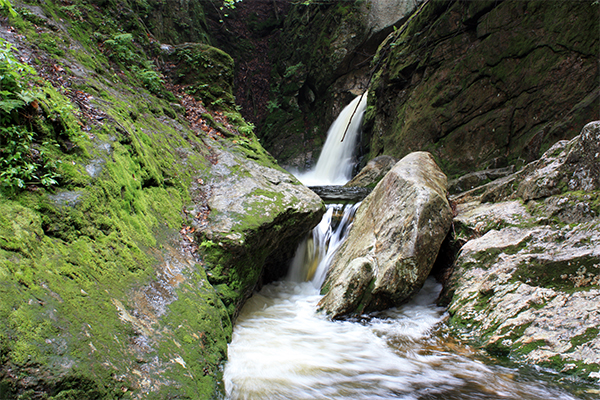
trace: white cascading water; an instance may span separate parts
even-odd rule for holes
[[[368,92],[363,95],[356,97],[350,104],[345,107],[329,129],[324,147],[314,169],[305,173],[298,175],[298,179],[307,186],[334,185],[342,185],[350,180],[354,163],[353,157],[356,146],[357,139],[359,135],[363,115],[366,108]]]
[[[313,230],[307,239],[300,244],[290,267],[287,280],[293,282],[312,282],[316,288],[320,288],[326,276],[327,270],[333,256],[345,238],[356,210],[359,207],[360,203],[352,205],[328,205],[327,210],[321,221]]]
[[[521,375],[517,370],[485,364],[477,352],[456,343],[442,328],[446,310],[434,304],[442,286],[429,279],[419,294],[407,305],[374,315],[365,316],[358,321],[332,321],[316,309],[321,296],[319,290],[333,256],[345,238],[358,205],[329,205],[321,222],[299,247],[286,280],[269,284],[249,299],[239,315],[228,350],[229,359],[223,371],[227,400],[266,400],[361,399],[450,400],[501,399],[523,400],[576,399],[572,395],[546,381]]]

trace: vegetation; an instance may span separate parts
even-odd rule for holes
[[[57,171],[57,164],[61,160],[54,160],[48,155],[47,147],[58,145],[32,129],[33,123],[27,123],[27,118],[32,118],[31,112],[41,107],[40,102],[44,102],[44,108],[50,113],[58,111],[46,100],[36,80],[36,72],[32,67],[17,60],[14,55],[11,44],[0,38],[0,106],[0,187],[7,193],[13,193],[30,185],[42,185],[48,187],[56,184],[60,175]]]
[[[160,53],[160,44],[148,34],[134,8],[143,6],[137,2],[102,2],[102,9],[93,2],[76,1],[66,6],[51,2],[37,4],[43,12],[31,12],[27,5],[13,10],[5,0],[0,4],[20,39],[19,49],[36,48],[27,60],[10,43],[0,40],[0,318],[8,322],[0,327],[0,398],[131,398],[134,392],[147,398],[210,398],[219,390],[220,368],[232,330],[230,316],[197,258],[211,249],[203,247],[197,250],[179,232],[194,222],[185,209],[194,203],[189,187],[206,177],[211,161],[211,147],[238,137],[247,144],[240,153],[259,151],[252,129],[237,112],[231,91],[228,56],[207,45],[199,55],[190,53],[190,59],[207,62],[207,70],[224,73],[223,81],[207,74],[211,88],[194,90],[194,78],[174,86],[160,66],[177,60]],[[261,152],[255,159],[274,162]],[[146,388],[141,382],[153,382]]]

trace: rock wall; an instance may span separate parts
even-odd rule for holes
[[[394,27],[405,20],[421,1],[417,0],[390,0],[381,1],[317,2],[309,5],[295,4],[286,16],[280,37],[273,45],[271,50],[274,61],[271,76],[271,95],[268,107],[269,114],[259,125],[258,135],[267,149],[284,165],[304,169],[314,164],[325,140],[328,128],[340,111],[357,95],[365,91],[371,71],[370,62],[379,44]]]
[[[457,215],[454,221],[456,240],[462,245],[451,276],[442,296],[442,303],[449,303],[450,324],[463,338],[483,347],[491,354],[545,367],[596,382],[600,381],[600,338],[597,333],[600,320],[600,185],[599,156],[600,122],[587,124],[581,134],[569,142],[561,141],[554,146],[539,160],[526,166],[522,171],[455,198]],[[495,197],[485,197],[480,194],[490,192],[490,188],[503,189],[491,191]],[[522,190],[533,187],[537,190]]]
[[[508,1],[429,1],[399,29],[388,37],[379,50],[376,59],[381,65],[373,80],[365,121],[369,140],[369,159],[384,154],[399,158],[413,151],[424,150],[432,153],[449,177],[486,168],[497,168],[512,164],[520,166],[537,158],[557,140],[573,138],[587,121],[598,119],[600,108],[598,86],[599,75],[597,57],[599,46],[598,4],[582,1]]]

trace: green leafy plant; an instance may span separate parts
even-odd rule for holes
[[[3,12],[8,12],[12,17],[16,17],[17,14],[13,8],[12,5],[9,0],[0,0],[0,10]]]
[[[284,74],[284,78],[289,78],[297,74],[302,71],[305,67],[303,63],[299,62],[298,64],[291,66],[287,67]]]
[[[274,100],[269,100],[267,103],[266,107],[268,112],[271,113],[281,107],[277,99]]]
[[[204,240],[200,243],[199,247],[206,249],[208,249],[218,247],[218,246],[219,245],[211,240]]]
[[[60,175],[56,172],[57,162],[49,160],[42,148],[36,148],[33,143],[34,137],[34,133],[20,126],[12,126],[8,127],[0,127],[0,134],[2,147],[0,149],[0,185],[11,190],[21,189],[28,185],[36,184],[46,186],[56,185]]]
[[[0,39],[0,123],[5,124],[12,119],[14,111],[36,100],[36,94],[30,89],[26,83],[28,76],[35,75],[35,71],[32,67],[17,60],[12,53],[12,46],[7,42]]]
[[[0,125],[0,187],[13,191],[22,188],[29,184],[38,184],[49,186],[57,184],[57,179],[59,175],[56,171],[56,162],[49,159],[43,149],[48,143],[39,146],[34,143],[35,133],[19,124],[19,112],[29,105],[35,105],[38,100],[40,91],[28,85],[35,80],[36,73],[32,67],[17,60],[12,53],[12,46],[3,39],[0,43]]]
[[[140,61],[140,57],[134,52],[133,37],[130,33],[116,35],[111,39],[104,41],[104,45],[108,51],[110,57],[115,61],[130,65],[138,63]]]
[[[164,91],[163,80],[160,74],[152,69],[148,68],[147,69],[143,69],[133,66],[132,70],[136,76],[146,88],[152,93],[159,95]]]

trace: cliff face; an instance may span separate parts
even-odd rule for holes
[[[599,105],[597,56],[599,49],[598,5],[586,2],[506,1],[465,2],[429,1],[407,23],[387,38],[376,56],[383,62],[372,83],[367,114],[370,159],[382,154],[401,157],[412,151],[427,150],[433,153],[446,173],[453,175],[494,166],[499,167],[511,163],[521,164],[535,159],[555,141],[575,136],[586,122],[598,119]]]
[[[259,144],[251,128],[235,109],[233,93],[233,61],[225,52],[204,44],[165,46],[144,30],[135,3],[41,2],[15,5],[14,14],[4,7],[0,30],[0,70],[3,77],[0,104],[0,318],[6,323],[0,324],[0,398],[211,398],[219,391],[220,365],[226,357],[235,311],[258,283],[262,273],[281,274],[273,265],[264,272],[266,258],[274,251],[282,258],[322,212],[322,201],[278,166]],[[227,194],[240,179],[246,185],[239,211],[222,204]],[[279,193],[282,186],[287,188],[285,197]],[[228,260],[220,259],[226,247]]]

